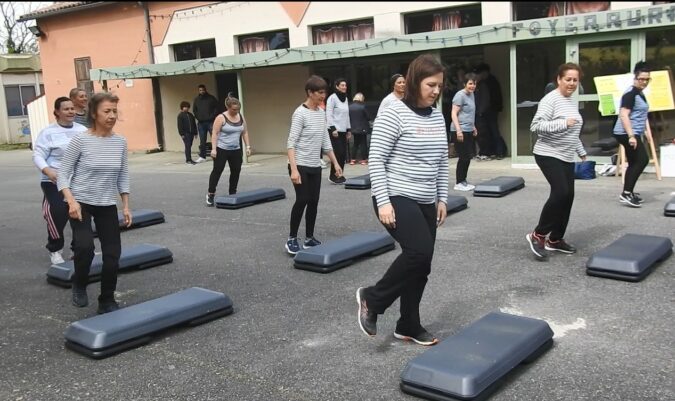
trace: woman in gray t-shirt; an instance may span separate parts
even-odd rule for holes
[[[475,107],[474,92],[477,85],[475,73],[466,73],[463,79],[464,88],[456,93],[452,101],[452,108],[451,115],[452,121],[450,129],[451,131],[451,140],[455,145],[455,149],[459,156],[459,160],[456,169],[456,184],[453,190],[466,191],[474,190],[475,186],[467,183],[467,175],[474,148],[473,139],[478,133],[475,126]]]

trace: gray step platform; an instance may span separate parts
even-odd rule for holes
[[[122,273],[132,270],[139,270],[173,262],[172,252],[167,248],[161,246],[149,244],[142,244],[122,249],[119,265],[119,272]],[[50,267],[47,272],[47,281],[52,284],[67,288],[72,286],[72,281],[74,273],[74,262],[70,260],[60,264],[55,264]],[[99,281],[101,277],[102,267],[102,254],[97,254],[94,258],[90,267],[89,282]]]
[[[146,227],[151,225],[160,224],[165,222],[165,217],[162,212],[155,210],[147,209],[131,210],[132,218],[132,224],[130,227],[126,227],[124,223],[124,217],[122,211],[118,212],[118,217],[119,225],[122,230]],[[92,229],[95,236],[97,236],[96,227],[92,218]]]
[[[391,250],[395,248],[395,240],[386,232],[381,233],[367,232],[356,232],[340,238],[326,242],[318,246],[302,250],[295,255],[294,260],[294,267],[298,269],[324,273],[328,273],[347,266],[353,263],[359,258],[369,256],[375,256]]]
[[[458,212],[468,208],[468,199],[464,196],[448,195],[447,204],[447,210],[448,214]]]
[[[472,194],[477,197],[502,197],[514,191],[524,188],[525,184],[523,177],[509,176],[500,176],[481,183],[476,186]]]
[[[151,340],[153,335],[175,326],[184,325],[194,326],[233,313],[232,302],[229,297],[221,293],[198,287],[193,287],[169,295],[120,309],[116,311],[74,322],[65,331],[66,347],[74,351],[96,359],[104,358],[115,354],[147,343]]]
[[[664,210],[664,215],[667,216],[671,217],[675,217],[675,197],[674,197],[665,205]]]
[[[255,204],[273,201],[286,198],[285,191],[280,188],[262,188],[256,190],[248,191],[226,196],[219,196],[215,198],[215,204],[217,208],[232,209],[236,209],[251,206]]]
[[[350,178],[346,180],[344,185],[345,189],[371,189],[371,183],[370,179],[369,174],[359,176]]]
[[[593,254],[586,263],[586,271],[588,275],[634,282],[640,281],[650,274],[653,269],[659,262],[664,260],[672,254],[673,243],[670,238],[647,235],[626,234],[609,245]]]
[[[498,388],[507,373],[521,363],[530,363],[553,345],[553,333],[548,324],[542,320],[496,312],[491,312],[413,359],[407,365],[401,374],[401,388],[404,392],[432,400],[483,400]]]

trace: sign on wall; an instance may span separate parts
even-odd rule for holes
[[[617,75],[594,77],[594,80],[599,98],[599,104],[598,109],[602,116],[617,115],[620,108],[621,97],[630,87],[633,83],[634,75],[630,73]],[[671,83],[671,78],[667,70],[660,71],[652,71],[650,75],[652,79],[650,83],[643,91],[647,100],[650,112],[658,111],[671,110],[675,109],[675,105]]]

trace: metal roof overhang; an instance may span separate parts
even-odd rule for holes
[[[508,23],[463,28],[357,41],[353,41],[233,55],[229,56],[157,64],[100,68],[90,70],[91,79],[95,81],[114,79],[147,78],[234,70],[301,63],[308,63],[325,60],[376,56],[412,52],[429,51],[453,47],[481,45],[519,41],[575,36],[586,34],[607,33],[629,30],[675,26],[675,4],[663,4],[647,7],[520,21]]]

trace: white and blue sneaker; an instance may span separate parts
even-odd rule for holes
[[[304,243],[303,246],[304,249],[310,248],[316,246],[321,245],[321,242],[317,240],[317,239],[313,237],[308,237],[310,238],[306,238]]]
[[[298,253],[301,249],[299,244],[298,243],[297,237],[289,237],[289,238],[286,243],[285,246],[286,249],[289,254],[294,255]]]

